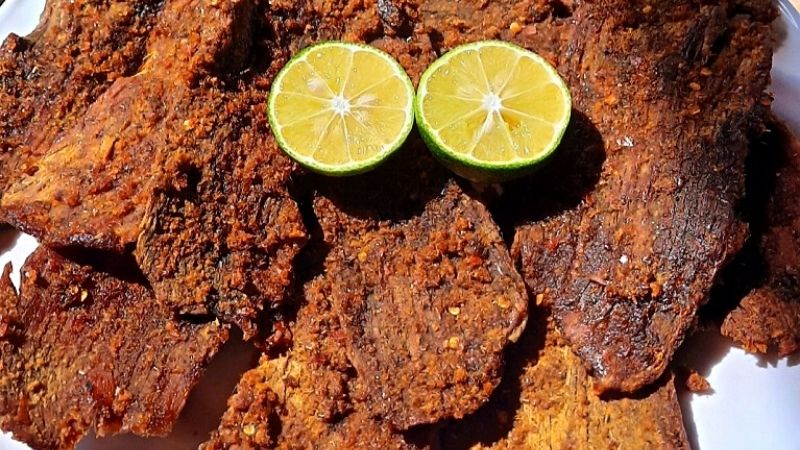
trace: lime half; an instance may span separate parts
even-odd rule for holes
[[[567,127],[571,112],[571,98],[568,88],[555,69],[542,58],[534,53],[508,43],[496,41],[483,41],[456,47],[431,65],[421,78],[415,102],[415,113],[420,133],[431,151],[444,163],[461,176],[479,182],[497,182],[520,176],[531,172],[557,148]]]
[[[339,176],[351,175],[367,171],[382,162],[404,142],[412,128],[414,120],[413,107],[414,90],[411,81],[401,66],[388,54],[372,47],[358,44],[330,41],[307,48],[291,59],[274,80],[268,100],[268,110],[270,125],[280,147],[294,159],[311,170],[328,175]]]

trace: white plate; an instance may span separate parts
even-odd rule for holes
[[[754,449],[787,450],[800,450],[800,365],[787,360],[769,361],[747,354],[719,336],[695,336],[688,344],[689,350],[682,357],[694,367],[703,368],[715,392],[709,395],[686,394],[682,400],[688,428],[696,433],[696,445],[702,450],[750,450]],[[129,436],[122,436],[101,440],[87,439],[79,446],[79,450],[138,450],[144,448],[152,450],[194,449],[216,425],[224,408],[224,400],[235,384],[238,374],[247,368],[253,357],[253,351],[239,341],[228,345],[213,363],[204,381],[189,399],[185,412],[172,436],[162,439],[146,439]],[[779,46],[775,54],[772,75],[775,98],[773,110],[800,136],[800,14],[788,0],[779,0],[782,15],[776,24]],[[44,0],[7,0],[0,8],[0,39],[12,32],[23,35],[32,31],[44,6]],[[36,246],[36,241],[28,236],[21,236],[12,248],[0,256],[0,267],[10,260],[17,269]],[[27,446],[16,443],[7,436],[0,434],[0,450],[28,450]]]

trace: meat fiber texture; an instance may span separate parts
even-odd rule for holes
[[[523,283],[485,207],[452,181],[420,146],[406,148],[375,172],[347,180],[318,180],[314,207],[320,226],[318,241],[312,243],[319,261],[302,264],[319,272],[305,286],[297,321],[291,327],[293,347],[281,357],[263,359],[260,368],[245,376],[209,449],[240,443],[244,448],[273,445],[279,448],[305,447],[313,442],[324,448],[402,448],[405,444],[399,431],[445,419],[465,417],[485,402],[501,379],[503,349],[521,333],[527,317],[527,297]],[[278,434],[270,428],[269,414],[276,415]]]
[[[15,438],[38,450],[71,450],[84,436],[93,431],[99,437],[127,431],[142,436],[165,435],[171,430],[191,390],[199,380],[205,366],[227,339],[229,330],[218,322],[195,324],[176,320],[170,311],[157,305],[147,288],[135,281],[121,279],[85,264],[75,262],[42,247],[31,256],[22,268],[21,292],[17,295],[9,279],[9,267],[4,271],[0,295],[0,430],[14,433]]]
[[[660,377],[720,266],[740,246],[746,232],[734,209],[743,187],[746,129],[759,122],[771,56],[769,25],[773,12],[768,2],[716,2],[700,6],[690,2],[412,1],[345,2],[180,1],[169,2],[149,43],[147,64],[136,76],[120,80],[65,137],[31,172],[16,183],[2,201],[3,213],[14,224],[55,246],[86,246],[123,251],[136,242],[136,254],[159,299],[181,313],[217,315],[242,327],[248,337],[254,335],[260,309],[278,305],[291,279],[291,259],[304,240],[303,224],[286,186],[297,171],[277,150],[258,108],[275,72],[300,49],[319,40],[340,39],[370,43],[395,55],[415,81],[433,59],[458,44],[484,38],[503,38],[537,51],[554,63],[566,78],[575,99],[574,121],[552,165],[533,179],[509,185],[495,210],[517,225],[514,250],[530,291],[552,307],[562,333],[599,380],[598,389],[633,390]],[[343,267],[366,282],[358,287],[387,297],[392,285],[357,266],[364,243],[352,247],[341,235],[386,242],[385,235],[359,235],[362,226],[399,233],[418,232],[399,223],[412,217],[383,217],[343,208],[334,199],[338,194],[321,183],[312,203],[331,249],[331,267]],[[381,359],[391,343],[378,329],[368,340],[344,342],[352,366],[381,374],[395,362]],[[384,325],[371,299],[350,298],[348,291],[332,304],[346,337],[365,324]],[[484,375],[495,380],[497,342],[515,337],[517,328],[492,318],[486,325],[502,330],[482,356],[489,364]],[[433,420],[445,411],[469,411],[490,388],[468,395],[464,404],[424,412]],[[378,403],[377,409],[400,428],[419,420]],[[441,196],[454,206],[462,188],[448,182]],[[390,393],[403,391],[407,378],[401,376],[381,387]],[[409,267],[392,267],[388,274],[409,278]],[[405,251],[387,247],[389,257],[403,260]],[[361,386],[367,398],[380,391],[366,382]],[[327,227],[325,222],[342,216],[345,226]],[[358,199],[379,182],[349,194]],[[323,283],[334,290],[346,285],[334,279]],[[456,252],[457,263],[476,261]],[[400,354],[413,360],[413,345]],[[374,322],[351,319],[361,313]],[[128,104],[111,115],[113,104]],[[396,306],[409,307],[398,294]],[[401,329],[390,322],[390,334]]]
[[[399,155],[375,173],[343,183],[321,183],[313,206],[326,242],[330,247],[324,266],[324,280],[332,307],[341,322],[348,356],[361,377],[359,388],[372,411],[399,430],[448,417],[461,417],[483,404],[500,380],[503,348],[520,335],[527,317],[527,293],[496,227],[485,207],[448,178],[415,139]]]
[[[504,380],[484,406],[461,420],[442,421],[404,433],[395,432],[388,422],[371,419],[367,412],[376,411],[359,394],[360,372],[354,371],[342,346],[346,340],[323,276],[306,284],[305,301],[294,327],[295,346],[288,352],[275,358],[263,357],[259,367],[246,373],[229,402],[220,427],[201,448],[205,450],[278,448],[359,449],[462,448],[509,449],[571,448],[589,450],[603,448],[636,449],[689,449],[680,408],[671,375],[633,396],[600,397],[594,390],[593,381],[583,364],[562,339],[547,309],[538,309],[533,313],[537,319],[508,350],[509,359]]]
[[[149,40],[146,62],[136,75],[117,80],[89,109],[83,119],[36,162],[35,171],[13,183],[3,198],[2,215],[11,223],[53,247],[86,247],[121,252],[133,249],[160,302],[183,314],[216,316],[241,327],[247,339],[255,336],[261,310],[282,301],[291,279],[293,258],[306,239],[299,211],[285,189],[294,165],[280,153],[269,133],[263,111],[271,66],[249,68],[247,82],[235,78],[250,60],[253,37],[254,3],[250,0],[223,2],[196,0],[168,1]]]
[[[440,448],[504,449],[535,449],[566,448],[578,450],[611,449],[651,450],[658,449],[690,449],[671,373],[633,396],[600,397],[594,390],[593,381],[582,362],[562,339],[547,309],[539,308],[532,312],[538,318],[509,350],[508,373],[488,404],[473,415],[462,421],[446,424],[440,431]]]
[[[321,5],[277,1],[269,6],[267,23],[274,39],[265,46],[272,63],[261,81],[266,87],[275,68],[312,41],[334,38],[364,41],[385,49],[401,61],[414,79],[436,55],[460,43],[481,38],[505,38],[544,54],[558,67],[572,89],[576,113],[565,143],[545,175],[507,190],[524,200],[505,209],[520,211],[514,249],[530,291],[553,300],[555,315],[564,335],[602,382],[601,388],[631,391],[658,378],[688,328],[719,267],[740,247],[746,232],[734,209],[743,192],[746,129],[757,121],[767,83],[771,54],[769,22],[774,14],[768,2],[719,3],[543,2],[382,2],[375,4],[326,3]],[[4,219],[50,244],[123,249],[139,238],[142,223],[150,234],[143,236],[138,254],[160,300],[182,298],[177,310],[190,313],[217,313],[254,335],[258,314],[265,304],[279,304],[292,275],[289,263],[304,239],[298,211],[282,188],[294,167],[279,155],[272,140],[256,131],[247,141],[258,144],[259,157],[250,160],[226,151],[212,157],[200,150],[185,164],[175,159],[200,148],[194,134],[212,135],[207,148],[219,148],[214,137],[235,138],[244,126],[210,126],[236,121],[230,116],[209,113],[242,108],[239,100],[208,102],[230,86],[214,75],[235,73],[247,55],[253,11],[252,0],[208,4],[186,1],[170,2],[148,48],[149,59],[137,76],[120,80],[92,106],[86,117],[5,194],[1,205]],[[163,185],[195,174],[208,189],[189,203],[159,193],[184,192],[191,182]],[[244,167],[245,187],[229,202],[230,182],[215,164]],[[250,221],[244,214],[255,199],[267,204],[265,221]],[[181,235],[159,229],[162,215],[169,231],[175,222],[197,224]],[[249,169],[270,161],[265,181]],[[276,225],[277,232],[264,237],[264,225]],[[158,176],[154,166],[179,170]],[[247,269],[263,270],[250,281]],[[271,242],[266,249],[258,246],[259,237]],[[211,270],[221,263],[225,269],[221,275]],[[200,171],[182,173],[181,164]]]
[[[777,170],[773,183],[773,190],[765,208],[759,211],[764,214],[754,220],[753,228],[765,228],[759,237],[759,256],[765,269],[759,283],[724,320],[721,331],[749,351],[759,353],[775,351],[781,356],[791,355],[800,349],[800,233],[800,141],[781,125],[776,122],[764,146],[756,146],[754,157],[776,162]]]
[[[293,331],[295,345],[287,354],[276,358],[263,357],[259,366],[245,374],[231,397],[219,428],[205,444],[201,445],[201,450],[222,450],[234,448],[249,450],[272,448],[283,449],[300,449],[311,448],[331,450],[360,449],[400,449],[413,448],[400,436],[393,433],[382,423],[371,418],[357,399],[352,397],[350,387],[355,381],[355,374],[343,348],[343,331],[327,297],[324,282],[320,280],[309,283],[305,290],[306,303],[299,312]]]
[[[149,185],[161,156],[169,153],[158,144],[168,144],[171,131],[189,118],[186,110],[192,108],[192,88],[211,74],[229,55],[239,53],[231,49],[237,43],[233,29],[246,36],[250,15],[247,1],[224,2],[215,7],[203,5],[200,0],[180,0],[167,3],[148,45],[146,61],[137,74],[117,80],[89,109],[77,125],[69,130],[37,161],[31,175],[23,176],[10,185],[2,200],[2,213],[10,224],[39,238],[48,245],[61,247],[76,245],[121,251],[136,240],[150,194]]]
[[[9,36],[0,49],[0,194],[23,174],[30,174],[36,170],[33,164],[37,158],[48,152],[55,141],[67,130],[79,122],[91,104],[109,88],[117,79],[135,74],[144,60],[147,38],[154,25],[163,4],[162,0],[116,0],[108,1],[86,0],[49,0],[39,26],[31,35],[23,38],[15,35]]]
[[[770,100],[766,92],[771,61],[770,2],[714,2],[701,5],[691,2],[602,2],[576,3],[567,18],[524,28],[515,41],[550,58],[564,75],[573,95],[575,114],[559,152],[541,175],[505,188],[511,194],[499,208],[517,216],[513,250],[530,292],[551,306],[563,336],[598,379],[598,389],[632,392],[660,378],[711,289],[718,271],[743,245],[748,230],[736,211],[744,193],[748,132],[759,127]]]

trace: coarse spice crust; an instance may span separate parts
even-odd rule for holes
[[[503,366],[503,349],[522,333],[527,315],[527,296],[523,283],[485,207],[458,186],[421,146],[404,148],[381,169],[350,180],[327,179],[309,183],[316,187],[313,205],[320,227],[309,248],[316,260],[302,260],[303,267],[315,268],[296,303],[301,306],[292,327],[292,346],[276,358],[263,357],[261,366],[244,378],[208,448],[222,448],[240,440],[244,448],[304,448],[312,444],[321,448],[405,448],[409,445],[400,432],[418,425],[467,416],[483,404],[499,382]],[[258,423],[248,418],[270,416],[275,418]]]
[[[265,359],[260,370],[245,379],[211,446],[241,439],[257,448],[252,436],[277,446],[338,445],[356,440],[363,445],[404,446],[402,438],[391,431],[452,417],[463,417],[484,403],[501,377],[503,348],[522,331],[527,314],[527,293],[486,207],[470,196],[429,155],[416,134],[398,154],[375,172],[348,179],[328,179],[310,175],[299,190],[308,192],[320,235],[310,247],[327,253],[321,258],[322,274],[306,285],[297,322],[292,329],[294,346],[279,360]],[[427,40],[400,38],[387,29],[375,4],[335,3],[319,5],[274,1],[264,12],[267,25],[280,31],[271,48],[273,57],[287,58],[313,38],[353,40],[372,43],[396,56],[414,78],[423,70],[409,48],[424,48],[426,57],[434,56]],[[268,429],[241,428],[242,398],[253,398],[262,403],[273,396],[264,392],[253,394],[252,380],[262,378],[264,371],[284,373],[276,364],[298,368],[291,373],[314,372],[313,364],[333,365],[338,368],[312,378],[325,385],[324,396],[302,387],[281,399],[284,389],[275,381],[259,386],[279,395],[277,404],[262,410],[259,405],[246,406],[247,415],[265,415],[270,407],[289,412],[278,414],[277,436]],[[314,332],[317,337],[308,337],[307,323],[324,320],[318,315],[329,307],[330,329]],[[309,359],[306,352],[321,345],[326,351]],[[324,410],[297,411],[301,404]],[[360,436],[352,433],[358,428],[371,429]],[[396,12],[408,20],[415,12]],[[312,29],[303,23],[311,21],[318,24]]]
[[[403,430],[476,414],[501,380],[504,347],[521,336],[527,315],[527,289],[553,310],[554,324],[537,324],[548,333],[538,364],[514,363],[547,389],[524,384],[523,399],[537,408],[521,409],[501,444],[517,447],[551,436],[588,449],[632,442],[650,448],[684,448],[685,439],[671,382],[661,375],[711,285],[716,271],[742,244],[747,231],[734,210],[743,190],[746,131],[759,124],[771,58],[769,24],[774,14],[767,0],[703,3],[684,1],[408,1],[175,0],[167,3],[148,41],[148,60],[135,76],[118,79],[46,155],[16,181],[2,200],[2,217],[52,245],[134,251],[168,324],[174,313],[217,317],[241,327],[248,338],[255,337],[263,310],[286,307],[295,256],[306,241],[306,230],[294,197],[305,202],[308,224],[319,227],[311,252],[320,252],[318,270],[300,287],[292,345],[277,357],[267,357],[244,377],[207,448],[411,447]],[[505,39],[538,52],[557,67],[570,85],[576,108],[563,146],[542,176],[508,185],[494,209],[504,213],[520,277],[489,213],[470,187],[455,181],[426,154],[417,135],[379,171],[357,179],[332,181],[304,174],[277,149],[263,114],[264,97],[277,70],[302,48],[326,38],[370,43],[396,56],[415,82],[430,62],[457,44],[480,39]],[[633,397],[606,404],[592,389],[638,391]],[[579,393],[543,413],[539,406],[574,385]],[[562,431],[585,426],[588,438],[576,444]],[[9,294],[4,317],[16,317],[20,310]],[[558,424],[536,437],[538,420]],[[605,434],[608,418],[619,424],[620,434]],[[0,323],[4,334],[15,330],[14,320]],[[178,349],[170,342],[158,350],[166,353]],[[562,386],[564,372],[577,382]]]
[[[200,378],[206,365],[228,338],[228,328],[218,322],[194,324],[177,320],[168,309],[159,306],[145,286],[134,280],[124,280],[101,270],[113,268],[115,263],[89,265],[72,261],[54,251],[41,247],[32,254],[21,269],[21,291],[18,296],[10,280],[8,266],[0,283],[0,428],[36,449],[70,450],[91,431],[101,437],[127,431],[142,436],[162,436],[170,432],[189,394]],[[128,265],[113,270],[125,274],[133,273]]]
[[[35,170],[34,161],[48,151],[59,136],[79,122],[91,104],[118,79],[135,74],[143,62],[147,40],[163,5],[163,0],[117,0],[107,1],[85,0],[48,0],[40,25],[27,37],[9,36],[0,48],[0,197],[10,182]]]
[[[383,424],[373,419],[357,405],[349,390],[355,374],[342,349],[344,337],[341,328],[328,300],[324,284],[314,280],[305,286],[305,302],[299,313],[293,331],[295,345],[287,354],[277,357],[263,357],[258,367],[245,374],[228,402],[228,409],[223,416],[219,429],[213,433],[209,441],[201,445],[201,450],[221,450],[236,448],[244,450],[273,449],[299,449],[314,448],[322,450],[369,449],[412,449],[401,436],[393,433]]]
[[[535,449],[566,448],[578,450],[611,449],[672,450],[690,448],[686,434],[672,374],[666,374],[663,379],[631,396],[600,397],[595,391],[593,380],[580,359],[573,353],[556,328],[552,315],[547,308],[535,308],[531,315],[537,318],[520,340],[509,349],[506,376],[489,403],[475,414],[459,422],[446,423],[441,430],[441,448],[506,449]]]
[[[601,2],[575,2],[566,17],[551,24],[535,24],[518,32],[517,42],[550,56],[571,87],[577,119],[548,169],[537,177],[506,187],[513,195],[497,209],[519,212],[513,250],[530,291],[552,306],[561,333],[597,378],[599,390],[632,392],[660,378],[713,285],[717,272],[743,245],[748,229],[736,210],[744,195],[748,133],[757,134],[770,101],[766,93],[772,54],[771,20],[775,16],[770,2],[716,2],[700,5],[693,2]],[[598,141],[586,140],[594,132]]]
[[[373,414],[380,417],[391,427],[404,430],[412,426],[467,415],[485,402],[501,378],[504,347],[521,334],[527,317],[528,295],[496,227],[484,205],[470,196],[437,167],[422,146],[408,147],[382,170],[346,184],[321,183],[313,206],[329,249],[321,282],[326,283],[333,309],[341,323],[347,355],[359,376],[358,392]]]
[[[759,254],[766,269],[763,279],[759,283],[724,320],[721,329],[722,334],[734,340],[748,351],[762,354],[774,350],[781,356],[788,356],[800,349],[800,233],[800,140],[776,120],[771,125],[772,130],[765,146],[757,146],[755,151],[767,153],[758,157],[776,160],[777,172],[775,176],[773,190],[761,217],[755,219],[764,224],[765,230],[760,237]]]
[[[247,84],[237,77],[252,62],[254,1],[217,2],[206,0],[175,0],[166,4],[149,39],[146,62],[136,75],[118,79],[89,109],[80,122],[63,136],[36,164],[36,172],[15,181],[3,197],[1,215],[11,223],[53,247],[85,247],[122,252],[136,249],[136,256],[159,301],[182,315],[214,315],[243,329],[247,340],[256,336],[262,311],[282,302],[292,278],[294,257],[305,242],[305,229],[297,207],[286,189],[295,166],[275,146],[262,111],[267,91],[263,77],[272,77],[271,66],[251,68]]]
[[[123,252],[136,240],[144,214],[152,193],[151,180],[176,145],[170,143],[181,136],[177,133],[195,105],[192,100],[197,83],[210,77],[228,63],[237,68],[243,50],[236,38],[249,36],[249,1],[238,0],[206,8],[203,0],[177,0],[167,3],[149,37],[146,60],[137,73],[119,79],[87,109],[86,114],[40,157],[29,174],[16,174],[2,198],[0,213],[7,222],[36,237],[45,244],[56,247],[78,246]]]

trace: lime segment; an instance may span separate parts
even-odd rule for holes
[[[571,111],[571,98],[568,88],[555,69],[542,58],[534,53],[508,43],[496,41],[483,41],[457,47],[432,64],[421,78],[415,102],[415,113],[420,133],[433,153],[458,174],[475,181],[484,182],[500,181],[526,174],[540,165],[558,146],[569,122]]]
[[[389,55],[375,48],[358,44],[330,41],[312,46],[292,58],[274,80],[268,103],[269,120],[278,144],[289,156],[310,169],[327,175],[342,176],[364,172],[376,166],[402,145],[410,132],[414,121],[413,107],[414,91],[409,77],[398,63]]]

